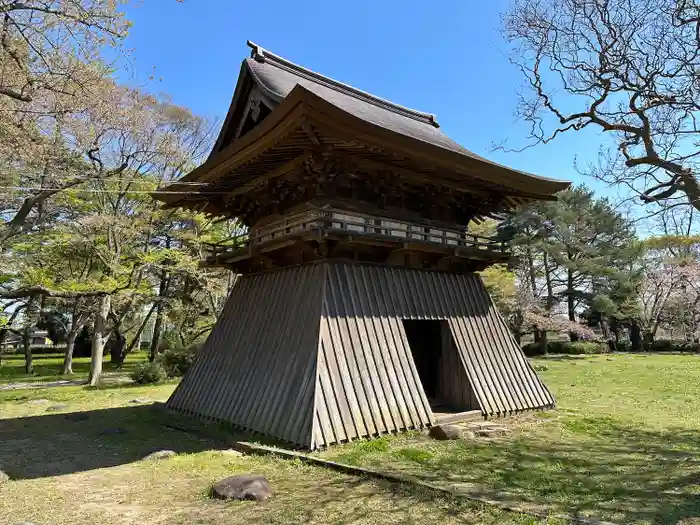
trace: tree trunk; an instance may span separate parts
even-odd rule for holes
[[[608,322],[605,315],[600,313],[601,317],[600,322],[601,332],[604,339],[608,340],[611,338],[610,335],[610,331],[609,327]]]
[[[72,367],[73,361],[73,354],[77,337],[81,330],[82,330],[83,324],[79,310],[80,310],[82,301],[80,298],[76,298],[73,304],[73,308],[71,318],[71,326],[67,335],[66,348],[63,364],[62,373],[64,375],[72,375],[73,371]]]
[[[113,337],[110,338],[109,344],[110,362],[117,366],[121,366],[122,362],[122,357],[124,354],[124,349],[126,346],[126,337],[122,334],[119,325],[113,331]]]
[[[642,335],[640,326],[636,320],[632,320],[630,328],[630,335],[631,349],[634,351],[638,351],[642,349]]]
[[[151,316],[156,309],[157,303],[154,303],[149,310],[144,319],[137,330],[130,344],[125,348],[122,357],[121,355],[119,366],[122,365],[127,355],[132,352],[135,346],[139,344],[141,336]]]
[[[149,361],[153,362],[157,356],[159,349],[162,337],[163,314],[164,304],[162,299],[165,295],[167,291],[169,279],[168,278],[167,272],[164,271],[161,276],[161,281],[160,281],[158,298],[160,299],[156,305],[156,314],[152,339],[149,354]]]
[[[548,333],[546,330],[542,330],[541,333],[540,339],[539,341],[540,351],[542,355],[546,355],[548,352]]]
[[[91,386],[96,386],[99,382],[102,371],[102,365],[105,341],[106,321],[109,314],[111,303],[111,296],[106,294],[100,298],[93,326],[93,335],[92,346],[91,365],[88,383]]]
[[[567,269],[567,302],[568,318],[570,322],[576,322],[575,311],[574,289],[573,278],[573,272],[571,269]],[[579,340],[578,335],[571,331],[569,335],[571,342]]]
[[[546,301],[545,305],[548,315],[551,315],[555,302],[552,282],[551,271],[549,266],[548,255],[544,250],[542,255],[546,289]],[[546,330],[543,330],[538,341],[541,346],[543,355],[547,353],[548,337]]]
[[[162,304],[159,303],[156,308],[156,314],[151,344],[148,358],[151,363],[156,359],[162,337],[162,323],[163,319],[162,310]]]
[[[40,299],[36,297],[30,298],[25,312],[26,316],[26,320],[25,325],[22,331],[22,341],[25,359],[25,372],[28,374],[32,374],[34,370],[33,367],[33,358],[31,346],[32,336],[38,322],[41,306]]]
[[[555,302],[553,291],[553,287],[552,282],[547,253],[545,250],[543,253],[543,263],[545,276],[546,290],[547,294],[546,303],[546,307],[547,311],[551,313]]]
[[[33,374],[33,357],[31,347],[31,339],[32,332],[31,328],[27,326],[22,332],[22,340],[23,348],[25,359],[25,373],[29,374]]]
[[[72,326],[67,338],[67,344],[63,364],[62,374],[67,375],[72,375],[73,371],[72,367],[73,361],[73,355],[76,339],[81,330],[83,325],[73,322]]]
[[[536,275],[534,265],[531,249],[529,245],[526,251],[526,255],[528,267],[528,271],[532,296],[535,297],[537,296]]]

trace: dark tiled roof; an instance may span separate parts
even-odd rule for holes
[[[297,65],[267,51],[250,42],[249,46],[253,48],[252,58],[246,59],[246,65],[259,86],[269,96],[279,102],[287,96],[296,85],[300,85],[337,107],[365,121],[402,135],[410,137],[491,165],[502,167],[514,172],[518,171],[493,162],[466,149],[440,131],[434,115],[413,110],[390,102]],[[526,175],[544,180],[553,180],[527,173]]]

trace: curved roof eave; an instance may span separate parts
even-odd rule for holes
[[[544,198],[570,186],[570,182],[550,179],[512,169],[466,152],[450,150],[430,142],[383,127],[341,108],[301,85],[297,85],[260,125],[238,140],[213,155],[203,164],[181,179],[183,183],[203,180],[212,181],[224,175],[229,170],[221,168],[234,157],[239,157],[240,162],[247,158],[246,149],[251,153],[261,148],[254,147],[265,135],[270,134],[286,120],[291,111],[302,103],[305,108],[301,111],[317,125],[326,125],[345,133],[356,133],[372,145],[394,147],[406,156],[434,163],[446,171],[450,171],[490,183],[497,184]],[[160,199],[174,206],[181,198],[168,197],[166,188],[163,194],[155,193]],[[177,182],[167,188],[177,189]],[[486,171],[480,173],[479,166]]]

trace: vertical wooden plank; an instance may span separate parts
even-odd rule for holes
[[[419,428],[430,423],[430,419],[420,416],[414,402],[415,385],[411,386],[408,382],[406,365],[402,359],[403,347],[399,348],[400,342],[400,335],[396,327],[395,310],[395,305],[390,296],[390,282],[387,278],[387,273],[383,268],[371,267],[369,275],[369,279],[374,283],[373,287],[379,320],[384,339],[387,345],[388,365],[392,367],[397,385],[395,393],[398,400],[398,406],[405,428]]]
[[[362,423],[362,428],[358,429],[358,435],[365,436],[375,434],[376,430],[370,416],[369,400],[361,376],[363,372],[359,367],[355,354],[353,342],[348,333],[346,313],[341,296],[346,292],[340,280],[338,268],[333,264],[329,264],[327,285],[329,333],[340,365],[347,370],[347,375],[352,386],[353,398],[349,407],[355,414],[354,421]]]

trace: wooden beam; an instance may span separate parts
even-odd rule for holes
[[[307,135],[313,144],[318,147],[323,147],[323,145],[314,131],[310,123],[306,118],[302,118],[301,126],[303,130]]]
[[[344,159],[361,167],[365,167],[372,170],[379,170],[392,172],[403,176],[411,180],[425,184],[438,184],[462,193],[471,193],[477,195],[485,196],[489,193],[480,190],[470,189],[435,180],[435,179],[413,171],[409,169],[397,166],[380,161],[369,159],[363,156],[346,153],[335,149],[333,155]]]
[[[264,175],[238,187],[230,192],[223,194],[228,197],[231,197],[246,193],[252,190],[261,183],[277,178],[281,177],[299,167],[305,162],[311,158],[313,154],[312,152],[307,152],[285,163]]]
[[[533,186],[543,187],[541,193],[537,193],[535,198],[540,199],[557,200],[552,194],[569,186],[570,182],[544,179],[508,168],[478,157],[447,149],[435,144],[415,139],[378,125],[371,124],[359,117],[344,111],[321,97],[311,93],[307,95],[309,106],[306,114],[316,125],[334,133],[338,138],[351,136],[351,140],[359,141],[369,146],[372,145],[383,150],[400,152],[412,159],[434,166],[442,166],[441,171],[464,176],[487,185],[502,186],[506,191],[495,191],[507,194],[522,193],[535,196],[530,191]]]

